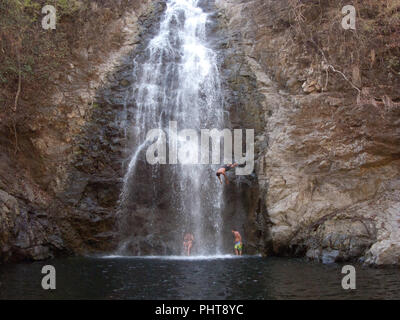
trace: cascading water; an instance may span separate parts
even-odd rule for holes
[[[212,165],[181,164],[193,155],[192,151],[200,149],[198,143],[181,137],[176,138],[169,134],[169,138],[177,147],[180,163],[174,164],[149,166],[145,161],[146,149],[151,142],[145,139],[151,129],[162,129],[168,136],[170,121],[176,121],[179,130],[194,129],[200,135],[200,129],[222,129],[224,124],[223,113],[223,102],[216,54],[207,43],[207,26],[209,15],[200,8],[197,0],[169,0],[157,34],[149,43],[144,53],[135,57],[133,72],[134,81],[127,99],[127,105],[131,105],[131,119],[127,121],[129,138],[132,144],[131,151],[120,199],[120,211],[119,220],[121,239],[120,254],[134,254],[179,252],[184,232],[194,233],[195,240],[194,253],[204,255],[222,253],[222,201],[223,189],[217,180],[215,174],[217,167]],[[166,198],[165,203],[156,205],[156,199]],[[144,231],[137,233],[132,231],[140,227]],[[162,243],[161,249],[155,242]]]

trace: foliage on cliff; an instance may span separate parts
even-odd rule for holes
[[[110,22],[119,17],[128,8],[133,8],[141,2],[137,0],[123,0],[118,2],[110,0],[1,0],[0,5],[0,131],[5,132],[4,128],[9,128],[10,136],[16,136],[18,124],[27,119],[37,106],[43,104],[44,98],[50,94],[55,74],[59,74],[78,56],[81,49],[91,47],[92,52],[102,51],[102,42],[97,40],[105,34]],[[44,16],[41,9],[46,5],[53,5],[57,11],[57,21],[55,30],[46,30],[42,28],[42,20]],[[117,36],[109,41],[117,43],[122,40]]]
[[[106,250],[103,244],[111,244],[115,205],[119,194],[119,178],[121,153],[122,143],[116,137],[118,133],[114,120],[118,111],[113,105],[95,106],[94,99],[102,94],[102,85],[111,78],[114,67],[118,66],[122,57],[126,57],[140,40],[143,20],[149,19],[151,26],[154,6],[150,0],[95,0],[91,1],[51,0],[0,0],[0,70],[2,77],[0,88],[0,199],[0,261],[14,261],[24,259],[44,259],[60,252],[94,250]],[[42,25],[44,5],[54,5],[57,10],[56,30],[43,30]],[[98,196],[104,189],[109,194]],[[77,185],[81,186],[77,196]],[[93,109],[96,114],[91,118]]]
[[[18,105],[18,97],[14,97],[12,93],[15,95],[20,91],[22,86],[31,90],[35,91],[48,80],[51,70],[66,57],[68,53],[67,46],[67,33],[61,24],[60,32],[55,32],[44,30],[41,26],[41,20],[43,16],[41,12],[42,7],[47,4],[54,4],[58,10],[58,16],[59,20],[65,19],[69,15],[75,13],[79,8],[76,1],[68,1],[20,0],[4,0],[0,5],[0,81],[2,89],[0,98],[3,112],[11,109],[15,112]]]
[[[311,0],[307,1],[289,0],[289,14],[285,13],[285,22],[289,24],[294,43],[302,45],[303,50],[315,54],[316,58],[324,63],[327,71],[335,71],[337,76],[348,82],[348,88],[377,87],[381,85],[388,87],[388,82],[399,83],[400,69],[400,0],[357,0],[350,3],[356,8],[356,30],[346,30],[341,27],[341,22],[344,16],[339,8],[349,5],[348,1],[338,0]],[[329,78],[322,86],[327,86]],[[328,69],[329,64],[333,67]],[[389,91],[395,91],[388,88]]]

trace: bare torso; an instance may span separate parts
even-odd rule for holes
[[[235,242],[241,242],[242,240],[241,236],[239,232],[236,231],[234,232]]]
[[[192,234],[186,234],[184,238],[184,241],[187,242],[191,242],[195,239],[194,238]]]

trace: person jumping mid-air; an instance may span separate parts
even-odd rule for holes
[[[193,247],[194,236],[190,233],[186,233],[184,237],[184,240],[183,244],[186,256],[190,256],[192,245]]]
[[[234,248],[236,256],[237,255],[242,255],[242,251],[243,247],[242,238],[239,232],[234,230],[232,230],[232,232],[234,236],[235,240],[234,239],[235,243]]]
[[[225,177],[225,181],[228,186],[229,182],[229,181],[226,175],[226,172],[238,166],[238,163],[233,163],[235,164],[229,164],[225,165],[219,169],[218,170],[216,174],[216,175],[222,185],[222,180],[220,176],[221,174]]]

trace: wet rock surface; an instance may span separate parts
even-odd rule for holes
[[[256,212],[263,217],[267,237],[261,242],[273,244],[266,247],[265,253],[281,255],[300,255],[328,263],[336,261],[359,260],[372,264],[398,264],[399,255],[400,213],[398,205],[400,198],[398,190],[400,167],[398,147],[400,140],[400,129],[399,124],[400,108],[394,88],[399,84],[395,80],[392,87],[383,84],[375,87],[366,85],[357,92],[343,77],[334,78],[325,89],[318,70],[324,70],[324,62],[319,53],[308,52],[295,44],[288,49],[287,45],[291,42],[289,19],[289,1],[242,1],[216,0],[217,5],[220,9],[220,21],[226,31],[226,43],[234,58],[243,60],[240,73],[236,69],[236,63],[225,72],[232,81],[231,87],[235,89],[235,81],[253,78],[255,86],[251,103],[255,104],[255,113],[248,109],[249,102],[240,104],[239,108],[245,111],[250,119],[249,124],[257,128],[260,120],[266,124],[258,130],[259,142],[257,168],[260,207]],[[247,94],[247,89],[243,86],[236,90],[236,95]],[[354,70],[352,82],[359,84],[359,73]],[[254,100],[255,91],[262,97]],[[319,57],[320,67],[315,67]]]

